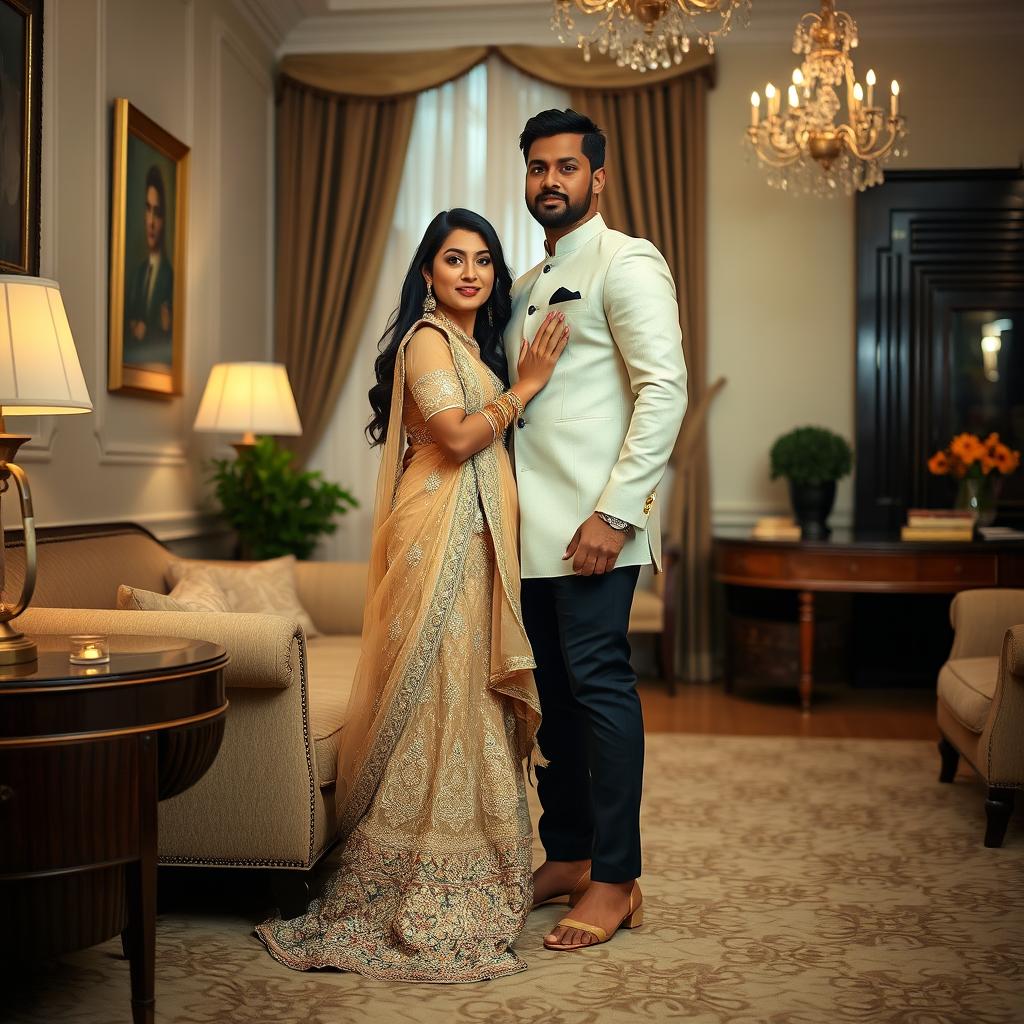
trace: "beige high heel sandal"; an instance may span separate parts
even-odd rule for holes
[[[642,893],[635,882],[629,898],[629,909],[620,923],[610,934],[600,927],[570,918],[564,918],[558,922],[558,926],[578,929],[594,936],[598,940],[592,943],[568,945],[544,942],[545,949],[556,951],[574,951],[605,943],[621,928],[633,929],[642,926],[644,918]],[[634,897],[637,901],[634,907]]]
[[[566,904],[573,908],[585,892],[590,883],[590,867],[588,866],[573,887],[570,893],[552,897],[546,900],[534,903],[531,909],[536,909],[542,906],[561,904]]]

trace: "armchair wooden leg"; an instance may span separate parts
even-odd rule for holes
[[[987,824],[984,842],[984,846],[990,848],[1001,847],[1014,805],[1015,790],[997,787],[989,787],[985,805]]]
[[[942,783],[953,783],[957,771],[960,755],[958,750],[947,740],[945,736],[941,736],[938,745],[941,761],[939,780]]]

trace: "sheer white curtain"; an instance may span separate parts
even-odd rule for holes
[[[539,83],[493,57],[461,78],[420,95],[394,216],[379,279],[360,345],[330,424],[309,464],[356,495],[361,505],[341,518],[336,534],[323,540],[316,552],[318,559],[362,560],[368,557],[379,450],[368,447],[363,430],[369,417],[367,393],[374,380],[373,368],[378,341],[396,304],[408,264],[429,221],[440,211],[457,205],[479,212],[494,224],[513,272],[522,273],[543,257],[543,233],[529,215],[523,201],[524,165],[518,149],[518,134],[528,117],[545,108],[569,106],[568,91]]]

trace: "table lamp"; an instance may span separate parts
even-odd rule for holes
[[[242,440],[231,444],[239,454],[256,443],[256,434],[297,436],[303,432],[285,366],[281,364],[264,362],[218,363],[213,366],[202,397],[193,428],[201,432],[243,433]]]
[[[0,275],[0,496],[7,491],[13,478],[19,493],[25,544],[25,576],[21,595],[16,603],[0,602],[0,666],[36,661],[37,645],[13,628],[9,621],[22,613],[31,601],[36,577],[35,524],[28,478],[23,469],[13,462],[21,445],[30,439],[29,435],[6,434],[5,416],[88,413],[93,408],[81,369],[58,283],[49,280],[13,275]],[[5,584],[3,532],[0,522],[0,589]]]

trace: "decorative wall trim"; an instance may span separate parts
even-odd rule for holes
[[[758,519],[764,516],[773,516],[792,515],[792,509],[786,504],[767,505],[762,503],[733,501],[716,503],[712,509],[712,520],[713,528],[743,527],[752,527]],[[837,506],[829,518],[829,524],[834,527],[849,528],[853,525],[853,508]]]
[[[158,444],[141,443],[111,438],[105,435],[106,414],[111,397],[106,389],[107,325],[108,310],[107,277],[109,262],[109,204],[108,171],[110,156],[110,124],[106,69],[107,59],[106,21],[107,0],[97,0],[96,78],[95,82],[96,98],[95,108],[99,121],[96,137],[100,140],[96,153],[97,166],[96,233],[97,238],[95,339],[97,373],[95,380],[93,433],[98,445],[100,465],[131,465],[184,466],[187,462],[187,452],[181,440]],[[181,0],[186,18],[185,84],[186,94],[186,125],[190,135],[185,141],[191,146],[194,133],[194,0]],[[186,358],[194,337],[194,321],[190,314]],[[179,419],[183,403],[176,401]],[[120,401],[140,401],[120,397]]]
[[[166,542],[221,534],[229,532],[222,519],[214,513],[189,510],[188,511],[135,514],[125,517],[125,521],[129,521],[145,527],[160,540]],[[111,516],[87,519],[77,518],[70,520],[47,520],[36,523],[37,527],[55,527],[101,525],[111,522]]]
[[[270,236],[266,249],[267,288],[264,299],[266,306],[266,335],[264,339],[265,357],[269,359],[273,351],[274,215],[274,191],[275,169],[274,150],[275,88],[273,75],[237,33],[222,19],[214,18],[214,48],[212,66],[213,95],[214,99],[211,150],[213,156],[214,192],[219,198],[223,131],[222,72],[222,55],[224,48],[229,49],[240,64],[251,76],[264,94],[267,135],[266,167],[267,173],[266,209],[269,217]],[[214,300],[215,312],[211,319],[215,331],[221,331],[219,289]],[[219,258],[219,240],[222,233],[216,232],[216,244]]]
[[[438,9],[435,0],[350,0],[346,10],[294,20],[295,0],[289,0],[290,11],[275,18],[276,32],[288,26],[277,53],[397,51],[449,47],[456,45],[556,42],[548,29],[551,0],[497,0],[490,4],[474,4],[470,18],[461,4]],[[996,26],[1000,35],[1024,35],[1024,5],[1014,0],[988,0],[973,17],[965,13],[964,0],[852,0],[847,5],[868,39],[989,37]],[[799,16],[817,7],[815,0],[754,0],[748,27],[735,27],[721,46],[721,50],[749,44],[789,44]],[[236,0],[253,20],[278,7],[274,0]]]

